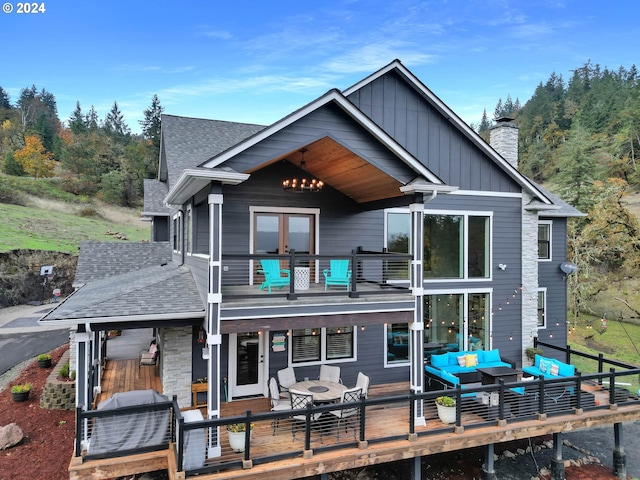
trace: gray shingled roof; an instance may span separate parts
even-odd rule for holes
[[[144,203],[142,215],[145,216],[149,216],[170,215],[172,211],[169,207],[164,204],[163,201],[167,194],[168,190],[166,183],[153,179],[144,179]]]
[[[191,314],[195,317],[200,315],[204,316],[205,309],[191,272],[186,268],[170,264],[162,266],[152,266],[91,282],[78,290],[61,304],[41,319],[43,323],[59,320],[74,320],[116,317],[133,317],[142,315],[147,317],[186,314]]]
[[[188,168],[193,168],[265,128],[265,126],[250,124],[175,116],[171,115],[162,115],[162,139],[168,174],[168,182],[169,188],[173,187],[183,171]]]
[[[171,247],[169,242],[100,242],[92,241],[90,242],[82,242],[76,270],[74,286],[78,286],[86,283],[104,279],[148,267],[166,264],[171,261]]]
[[[587,215],[581,212],[557,196],[535,182],[531,181],[548,199],[552,201],[555,206],[560,207],[557,209],[540,212],[540,216],[545,217],[583,217]],[[535,202],[531,202],[531,205],[535,205]],[[543,205],[540,201],[540,205]]]

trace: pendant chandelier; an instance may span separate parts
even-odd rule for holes
[[[318,192],[322,190],[324,184],[323,181],[315,179],[307,169],[306,164],[304,159],[304,155],[307,149],[300,149],[302,156],[300,167],[306,175],[301,178],[288,178],[283,180],[282,185],[285,191],[296,193],[311,192]]]

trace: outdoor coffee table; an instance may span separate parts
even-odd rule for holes
[[[506,382],[516,382],[523,371],[509,367],[501,366],[499,367],[477,368],[477,371],[481,373],[482,377],[482,385],[498,384],[499,379],[503,379]]]

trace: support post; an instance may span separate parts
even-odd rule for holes
[[[623,423],[614,423],[614,440],[615,442],[613,454],[613,464],[614,474],[618,479],[625,480],[627,479],[626,468],[626,454],[624,450],[623,439]]]
[[[485,461],[483,465],[483,480],[497,480],[494,463],[494,444],[492,443],[487,445],[486,444],[485,455]]]
[[[411,476],[412,480],[421,480],[421,456],[417,456],[413,458],[413,460],[411,468]]]
[[[409,351],[411,360],[410,381],[410,388],[417,393],[424,392],[424,381],[425,376],[424,365],[424,298],[423,273],[424,204],[422,194],[417,194],[416,202],[410,205],[412,228],[412,253],[413,257],[411,271],[411,287],[414,298],[414,317],[409,325],[410,337]],[[415,400],[415,424],[421,426],[426,425],[424,410],[424,400]]]
[[[553,446],[554,450],[552,459],[551,460],[551,480],[564,480],[565,476],[564,473],[564,461],[562,457],[562,433],[557,432],[553,434]]]

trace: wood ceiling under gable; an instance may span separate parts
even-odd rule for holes
[[[316,178],[359,203],[363,203],[402,196],[400,188],[403,184],[327,136],[305,146],[307,150],[304,155],[307,170]],[[269,164],[285,159],[300,168],[302,157],[301,151],[294,151],[272,160]]]

